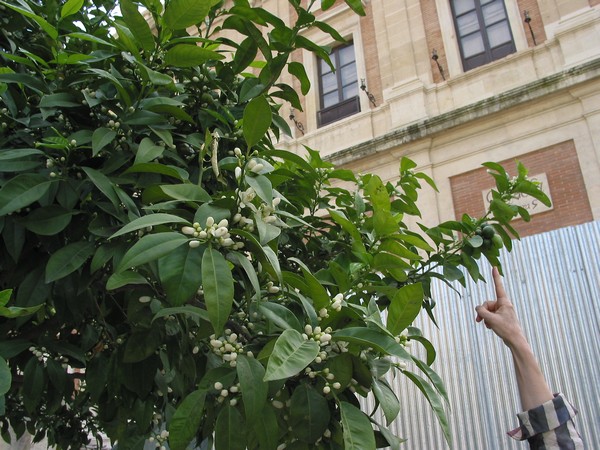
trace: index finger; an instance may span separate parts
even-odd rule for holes
[[[502,278],[499,272],[497,267],[493,267],[492,272],[497,301],[501,303],[506,302],[507,296],[503,285]]]

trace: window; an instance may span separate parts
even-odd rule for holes
[[[318,60],[320,104],[320,110],[317,116],[318,126],[323,126],[351,115],[360,112],[359,91],[354,48],[353,44],[335,48],[330,55],[331,61],[335,69],[334,72],[322,58]]]
[[[464,70],[466,71],[501,58],[516,51],[505,7],[503,0],[451,0],[452,10],[456,27]]]

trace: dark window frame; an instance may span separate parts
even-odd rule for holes
[[[331,51],[330,56],[336,69],[334,72],[336,80],[336,89],[325,93],[323,87],[323,76],[333,72],[322,73],[322,66],[323,60],[317,57],[318,75],[319,99],[319,105],[320,109],[317,113],[317,123],[318,127],[324,126],[360,112],[360,103],[358,87],[358,75],[354,82],[344,85],[342,77],[342,68],[352,64],[356,65],[356,48],[353,42],[345,45],[336,47]],[[340,51],[351,46],[354,58],[350,63],[343,65],[340,64]],[[329,94],[337,91],[338,95],[338,102],[325,108],[324,103],[325,94]],[[343,99],[343,89],[355,83],[357,87],[357,93],[355,96]]]
[[[504,0],[492,0],[499,2],[502,6],[504,13],[504,18],[495,22],[486,25],[484,15],[482,9],[481,0],[474,0],[474,8],[457,15],[455,9],[455,4],[454,0],[450,0],[450,4],[463,67],[465,72],[497,60],[516,52],[515,42]],[[495,47],[491,47],[487,29],[506,21],[510,35],[510,40]],[[467,57],[464,56],[463,39],[476,33],[480,33],[483,41],[484,48],[483,52]],[[475,10],[477,17],[479,26],[478,30],[462,36],[460,34],[458,20],[462,17],[473,12]]]

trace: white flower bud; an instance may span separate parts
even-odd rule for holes
[[[213,226],[215,222],[214,218],[211,216],[209,216],[206,220],[206,227],[208,228]]]
[[[327,309],[325,308],[321,308],[323,309],[320,309],[318,313],[320,317],[324,318],[327,317],[328,313],[327,314]]]
[[[280,401],[276,400],[273,400],[272,403],[273,407],[275,407],[277,409],[282,409],[284,407],[284,403]]]
[[[238,157],[242,155],[242,153],[239,147],[235,147],[237,148],[234,148],[234,154]]]
[[[202,230],[203,231],[198,232],[198,237],[201,239],[206,239],[207,237],[208,236],[206,231]]]
[[[250,170],[254,173],[259,173],[264,169],[264,165],[261,163],[256,163]]]
[[[331,340],[332,336],[329,334],[325,333],[321,335],[319,339],[321,343],[327,343]]]
[[[215,382],[214,385],[215,390],[220,391],[223,389],[223,384],[220,382]]]
[[[325,394],[329,394],[331,392],[331,388],[329,386],[325,386],[323,389],[323,393]]]
[[[196,248],[200,246],[200,241],[194,240],[188,242],[190,243],[188,244],[190,248]]]
[[[182,233],[188,235],[192,235],[196,232],[195,228],[187,226],[183,226],[185,227],[182,227]]]
[[[249,170],[253,170],[253,168],[257,165],[257,161],[254,159],[252,159],[248,162],[247,167]]]
[[[238,180],[240,179],[242,175],[242,170],[239,166],[235,168],[234,173],[236,180]]]
[[[332,385],[334,389],[339,390],[341,388],[341,384],[338,382],[334,382],[333,385]]]
[[[277,197],[272,200],[272,206],[275,208],[280,204],[281,200],[281,198],[279,197]]]
[[[226,238],[222,240],[221,245],[224,247],[230,247],[235,245],[235,242],[230,238]]]
[[[192,349],[192,353],[195,354],[197,354],[199,352],[199,348],[200,347],[196,346]]]
[[[149,296],[142,296],[138,299],[140,303],[147,303],[151,301],[151,297]]]
[[[228,227],[229,223],[227,219],[223,219],[218,223],[217,227],[219,228],[224,227]]]
[[[237,399],[231,399],[229,403],[231,407],[232,406],[236,406],[237,402]]]
[[[223,389],[222,391],[221,389],[220,396],[225,397],[227,397],[229,395],[229,391],[227,389]]]
[[[311,335],[313,332],[312,326],[310,324],[306,324],[304,329],[306,334],[309,335]]]
[[[269,293],[275,294],[279,292],[280,291],[280,287],[276,286],[269,286],[267,289]]]

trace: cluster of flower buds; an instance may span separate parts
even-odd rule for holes
[[[403,330],[400,335],[399,335],[395,337],[395,341],[400,344],[407,348],[411,346],[412,344],[408,337],[408,333],[407,330]]]
[[[253,204],[252,203],[256,196],[256,192],[252,187],[248,187],[245,191],[240,191],[238,194],[239,199],[240,203],[240,207],[244,208],[245,207],[249,207]]]
[[[234,215],[234,216],[232,220],[234,224],[239,224],[238,226],[247,231],[252,232],[254,231],[254,221],[247,217],[245,217],[239,212]],[[251,189],[253,188],[248,188]]]
[[[29,350],[38,360],[40,362],[45,365],[46,361],[52,358],[45,347],[37,348],[34,346],[30,346]],[[60,363],[63,368],[66,369],[68,368],[68,363],[67,365],[68,359],[63,356],[57,356],[53,358],[56,362]]]
[[[182,233],[197,239],[193,239],[189,241],[189,246],[192,248],[197,248],[203,242],[212,242],[224,247],[236,250],[244,247],[244,242],[236,242],[232,239],[228,229],[229,223],[227,219],[223,219],[217,223],[216,223],[214,218],[211,216],[207,218],[205,228],[202,228],[198,222],[194,223],[192,227],[188,226],[182,227]]]
[[[239,392],[240,384],[238,383],[230,386],[227,390],[221,382],[216,381],[213,386],[215,390],[218,394],[217,401],[222,404],[226,399],[229,399],[229,404],[232,406],[237,406],[238,400],[236,397]]]
[[[156,434],[155,436],[151,436],[148,440],[149,442],[153,442],[155,443],[155,447],[159,449],[160,450],[166,450],[167,447],[164,445],[168,439],[169,435],[169,431],[165,430],[161,430],[160,434]],[[157,415],[160,419],[161,415],[159,414],[158,414],[154,416],[156,417]],[[155,421],[156,423],[156,418]]]
[[[331,304],[330,309],[337,312],[340,312],[342,307],[343,295],[342,293],[338,293],[333,299]],[[329,309],[325,307],[318,310],[318,316],[317,320],[320,321],[324,319],[329,317]]]
[[[320,363],[326,360],[328,355],[327,350],[323,347],[330,347],[332,337],[331,333],[332,331],[331,327],[327,327],[325,330],[321,330],[321,327],[318,326],[313,328],[310,324],[307,324],[304,329],[305,333],[301,334],[305,340],[313,340],[319,343],[321,350],[318,354],[314,361],[316,363]]]
[[[228,362],[231,367],[236,367],[238,354],[244,353],[244,349],[242,343],[238,341],[238,335],[230,329],[225,329],[225,335],[218,338],[214,334],[210,336],[210,347],[211,351],[221,358],[223,361]],[[247,352],[247,356],[253,357],[252,352]]]

